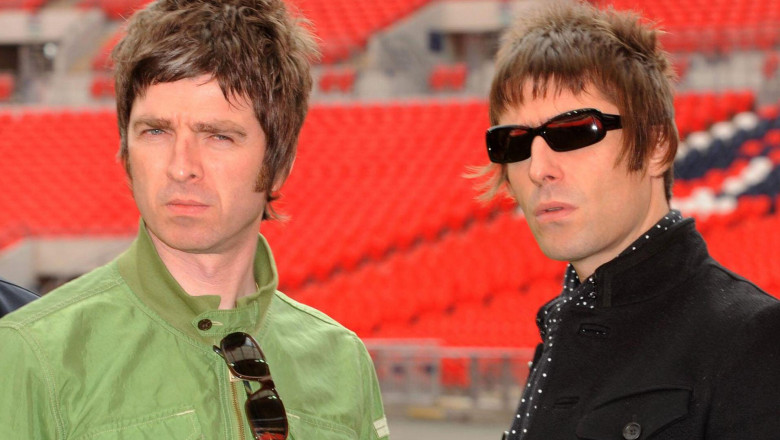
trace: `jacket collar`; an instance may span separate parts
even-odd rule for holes
[[[696,273],[709,257],[706,245],[702,237],[696,230],[694,219],[686,219],[670,227],[668,231],[640,248],[635,252],[619,257],[599,267],[594,274],[599,298],[596,308],[601,308],[634,303],[643,301],[666,292]]]
[[[232,332],[241,331],[258,334],[278,283],[277,270],[267,241],[260,235],[254,261],[254,274],[258,289],[254,294],[238,298],[235,309],[219,310],[220,297],[216,295],[200,296],[192,296],[186,293],[170,273],[160,258],[142,221],[141,220],[138,235],[128,250],[119,257],[118,262],[119,272],[135,295],[147,306],[168,324],[196,339],[206,339],[209,344]],[[199,325],[204,319],[210,321],[211,326],[207,330],[203,324]]]

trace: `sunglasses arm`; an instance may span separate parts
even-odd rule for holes
[[[251,386],[248,380],[242,380],[247,396],[248,398],[253,392]]]

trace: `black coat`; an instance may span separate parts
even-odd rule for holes
[[[743,278],[725,269],[711,258],[692,220],[685,220],[636,251],[601,266],[594,275],[599,296],[595,309],[569,308],[559,328],[554,357],[539,408],[530,422],[528,440],[584,439],[603,440],[640,439],[665,440],[749,440],[780,439],[780,302]]]
[[[0,317],[1,317],[39,297],[30,291],[9,282],[1,278],[0,279]]]

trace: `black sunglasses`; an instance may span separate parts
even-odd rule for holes
[[[248,334],[241,332],[236,332],[225,336],[220,343],[220,347],[213,346],[215,352],[222,356],[232,374],[243,381],[247,397],[245,410],[254,438],[258,440],[286,440],[288,433],[288,422],[285,409],[281,399],[275,389],[268,364],[257,342]],[[260,390],[253,392],[248,381],[257,381],[263,386]]]
[[[541,136],[552,150],[559,152],[571,151],[595,144],[605,137],[607,131],[622,128],[620,115],[606,114],[591,108],[574,110],[555,116],[537,128],[518,125],[500,125],[489,128],[486,134],[486,139],[488,155],[491,162],[502,164],[522,161],[531,157],[531,147],[535,136]]]

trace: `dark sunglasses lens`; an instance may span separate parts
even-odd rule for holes
[[[244,378],[265,379],[270,375],[269,369],[261,350],[255,342],[249,335],[242,333],[234,333],[227,336],[222,340],[221,347],[223,354],[225,358],[236,374]]]
[[[566,151],[570,151],[588,146],[597,143],[605,137],[606,132],[600,119],[593,114],[588,113],[578,115],[574,115],[549,122],[545,128],[544,138],[548,144],[553,150],[561,152]]]
[[[247,401],[245,407],[250,425],[256,438],[262,440],[286,440],[288,433],[288,424],[285,409],[281,400],[275,391],[271,389],[263,389],[251,395]]]
[[[528,129],[513,127],[498,127],[488,131],[487,136],[488,154],[491,161],[495,163],[509,163],[521,161],[530,157],[531,135]]]

